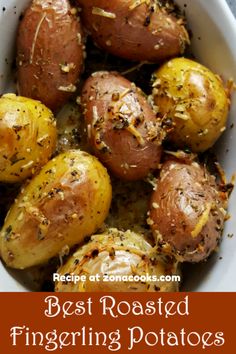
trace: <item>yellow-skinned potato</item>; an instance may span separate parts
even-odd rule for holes
[[[29,177],[42,166],[48,162],[55,148],[57,135],[56,122],[52,113],[49,109],[38,101],[27,98],[17,96],[14,94],[6,94],[0,98],[0,182],[19,182]]]
[[[42,102],[54,112],[60,110],[63,106],[70,98],[76,90],[76,86],[83,68],[84,57],[83,48],[83,34],[79,19],[75,16],[71,6],[69,0],[32,0],[24,13],[18,29],[17,38],[17,65],[18,69],[17,74],[19,93],[24,96],[40,100]]]
[[[58,281],[56,284],[55,290],[59,292],[100,292],[104,291],[113,292],[149,292],[160,291],[165,292],[178,290],[178,282],[172,281],[155,281],[154,277],[158,278],[163,275],[177,274],[177,263],[171,259],[165,258],[165,256],[157,255],[155,249],[146,241],[142,235],[130,231],[122,232],[115,229],[110,229],[100,235],[94,235],[89,243],[78,249],[58,271],[61,276],[66,275],[74,275],[85,276],[87,279],[76,282]],[[137,281],[120,281],[120,277],[145,276]],[[96,276],[100,278],[98,281],[92,281],[90,276]],[[146,281],[147,274],[151,276],[153,281]]]
[[[93,234],[101,225],[106,217],[109,210],[111,199],[111,189],[110,180],[106,170],[95,157],[79,150],[71,150],[58,156],[50,161],[20,194],[8,214],[0,235],[0,253],[2,258],[9,267],[22,269],[44,263],[52,257],[66,251],[73,245],[82,242],[86,236]]]
[[[169,124],[173,124],[173,130],[169,135],[169,139],[176,147],[181,148],[187,147],[196,152],[203,152],[212,147],[225,129],[229,108],[230,101],[225,90],[221,79],[201,64],[185,58],[176,58],[166,63],[154,74],[153,91],[154,103],[158,106],[160,114],[165,117]]]

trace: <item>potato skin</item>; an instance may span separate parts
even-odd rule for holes
[[[0,249],[1,257],[9,267],[22,269],[44,263],[52,257],[57,255],[67,248],[84,240],[85,236],[91,235],[103,222],[107,215],[111,200],[111,189],[110,180],[106,170],[95,157],[79,150],[71,150],[52,159],[30,183],[25,187],[8,213],[0,235]]]
[[[148,242],[144,240],[143,236],[130,231],[122,232],[115,229],[110,229],[100,235],[94,235],[89,243],[78,249],[58,271],[60,275],[70,274],[81,275],[86,275],[86,281],[72,282],[56,282],[55,291],[60,292],[149,292],[161,291],[164,292],[178,291],[178,282],[171,281],[135,282],[103,281],[104,274],[111,276],[125,276],[144,275],[148,274],[158,278],[162,275],[177,274],[177,263],[171,259],[161,255],[157,255],[154,250]],[[95,276],[97,273],[100,277],[100,281],[90,281],[89,276],[91,275]]]
[[[186,45],[189,41],[188,33],[183,25],[183,21],[176,18],[173,14],[169,14],[167,8],[159,4],[154,0],[142,4],[132,9],[135,2],[134,0],[115,0],[111,1],[103,0],[77,0],[78,5],[82,8],[82,18],[84,26],[91,34],[96,44],[107,51],[117,56],[134,61],[143,61],[158,62],[164,59],[176,56],[184,52]],[[105,10],[105,16],[99,15],[100,10]]]
[[[96,155],[110,170],[116,176],[124,180],[137,180],[146,177],[151,170],[157,169],[159,164],[162,150],[161,145],[163,137],[163,133],[160,124],[142,92],[129,81],[117,73],[109,72],[98,72],[93,74],[85,83],[82,93],[82,103],[85,108],[85,117],[88,130],[88,135],[90,143],[93,148]]]
[[[81,26],[77,19],[71,12],[71,7],[68,0],[34,0],[25,13],[19,27],[17,41],[18,88],[21,95],[39,100],[55,112],[62,107],[76,89],[76,85],[83,67],[83,36]]]
[[[45,106],[39,102],[31,99],[17,96],[14,94],[5,94],[0,99],[0,182],[15,183],[23,180],[31,176],[44,165],[48,162],[55,148],[57,135],[56,122],[52,112]]]
[[[154,75],[154,84],[153,95],[155,104],[158,106],[160,114],[173,122],[173,131],[169,134],[168,138],[176,147],[181,148],[189,147],[193,152],[203,152],[212,147],[225,129],[230,103],[221,79],[201,64],[185,58],[177,58],[168,62],[159,69]]]
[[[150,214],[147,222],[151,227],[156,241],[162,252],[174,255],[179,261],[198,262],[206,259],[219,243],[222,234],[227,204],[227,200],[226,195],[219,190],[214,176],[210,175],[208,171],[196,162],[184,162],[176,160],[168,160],[163,165],[160,176],[157,182],[157,186],[151,198],[150,209]]]

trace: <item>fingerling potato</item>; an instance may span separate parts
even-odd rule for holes
[[[159,278],[164,275],[171,275],[177,273],[177,263],[170,258],[156,254],[150,244],[144,240],[143,236],[130,231],[122,232],[115,229],[110,229],[100,235],[94,235],[89,243],[78,249],[58,271],[60,276],[69,275],[79,275],[81,280],[77,282],[57,281],[55,287],[55,291],[60,292],[152,292],[159,291],[166,292],[178,290],[178,281],[159,281]],[[93,277],[97,276],[97,281],[92,281]],[[147,276],[152,277],[152,281],[147,280]],[[132,279],[125,281],[121,280],[129,277]],[[85,276],[86,280],[82,280],[81,276]],[[139,276],[136,281],[132,277]]]
[[[227,202],[226,194],[221,192],[216,182],[215,177],[211,175],[206,169],[196,162],[190,162],[170,159],[164,163],[158,180],[156,189],[151,197],[150,212],[148,223],[151,227],[158,246],[161,252],[173,255],[180,261],[197,262],[204,260],[215,250],[221,240],[226,212]]]
[[[84,26],[88,30],[96,44],[103,49],[117,56],[134,61],[142,61],[157,62],[164,59],[176,56],[184,52],[186,46],[189,42],[189,37],[184,25],[183,18],[178,18],[174,11],[174,6],[168,1],[157,2],[156,0],[139,1],[133,0],[115,0],[111,1],[101,0],[77,0],[78,5],[82,8],[82,18]]]
[[[17,39],[17,53],[18,83],[19,93],[24,96],[40,100],[48,107],[54,111],[59,110],[76,90],[76,85],[83,67],[83,37],[81,25],[74,14],[68,0],[33,0],[24,14],[19,27]]]
[[[5,94],[0,99],[0,182],[13,183],[19,182],[31,176],[48,162],[55,148],[57,135],[56,122],[52,112],[45,106],[39,102],[31,99],[17,96],[14,94]]]
[[[79,150],[71,150],[51,160],[40,172],[21,192],[8,214],[0,234],[0,253],[2,258],[9,267],[22,269],[43,263],[55,256],[69,250],[72,245],[82,242],[86,236],[93,234],[101,225],[106,217],[110,206],[111,198],[111,189],[110,180],[106,170],[95,157]]]
[[[212,147],[217,140],[226,128],[226,124],[229,111],[230,101],[224,88],[222,80],[207,68],[197,62],[184,58],[176,58],[166,63],[154,73],[153,91],[154,103],[158,106],[160,115],[173,124],[173,129],[167,138],[178,148],[189,148],[194,152],[203,152]]]
[[[117,73],[109,72],[98,72],[93,74],[86,82],[83,88],[82,95],[82,103],[85,109],[85,118],[87,126],[88,137],[96,155],[110,170],[114,175],[124,180],[137,180],[146,177],[150,171],[157,169],[159,164],[162,150],[161,145],[163,137],[163,133],[160,124],[141,90],[129,81]]]

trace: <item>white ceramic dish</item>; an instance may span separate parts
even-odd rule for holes
[[[236,22],[225,0],[178,0],[179,5],[185,9],[190,27],[193,33],[193,37],[192,44],[194,53],[198,60],[225,78],[233,78],[236,82]],[[231,219],[226,224],[223,241],[219,253],[214,256],[207,263],[190,267],[186,276],[184,289],[191,291],[236,291],[236,235],[230,239],[227,235],[235,232],[236,228],[236,215],[235,211],[236,201],[236,192],[234,191],[231,197],[229,210],[231,215]],[[15,35],[20,14],[30,1],[28,0],[0,0],[0,94],[12,90],[12,84],[13,80],[11,66],[14,59],[14,51]],[[216,146],[217,155],[225,170],[229,179],[236,170],[236,139],[235,128],[228,129]],[[27,288],[18,281],[16,277],[3,267],[0,261],[0,291],[27,291]],[[236,116],[236,98],[234,96],[228,126],[233,123]]]

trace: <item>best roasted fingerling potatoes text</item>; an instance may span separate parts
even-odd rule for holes
[[[17,39],[17,84],[19,96],[8,94],[0,98],[0,182],[8,183],[21,182],[29,178],[9,211],[0,234],[0,256],[8,267],[22,269],[47,263],[52,257],[70,256],[57,272],[61,274],[73,273],[82,274],[85,266],[87,274],[105,274],[104,262],[110,275],[127,275],[148,273],[158,275],[179,273],[179,262],[199,262],[208,258],[221,241],[229,194],[195,155],[163,150],[163,143],[170,149],[188,149],[195,153],[203,152],[213,146],[225,129],[230,105],[230,97],[221,79],[207,68],[192,60],[182,57],[190,42],[185,19],[172,1],[140,0],[112,1],[94,0],[88,1],[76,0],[77,7],[73,7],[69,0],[32,0],[24,14],[19,27]],[[124,230],[111,229],[105,224],[113,196],[109,173],[113,179],[133,182],[144,179],[154,185],[147,217],[147,228],[152,229],[154,244],[146,241],[146,235]],[[130,61],[157,64],[151,81],[152,93],[149,97],[138,87],[121,73],[107,70],[90,73],[81,81],[84,65],[86,69],[85,38],[90,35],[95,45],[113,55]],[[56,114],[73,95],[79,91],[82,117],[85,121],[87,140],[95,156],[82,151],[73,149],[59,154],[55,151],[57,137],[55,119],[50,109]],[[57,282],[55,291],[178,291],[180,285],[174,282],[147,284],[92,283],[88,282],[76,284]],[[70,249],[76,244],[78,250],[71,256]],[[91,237],[90,243],[84,244],[87,236]]]

